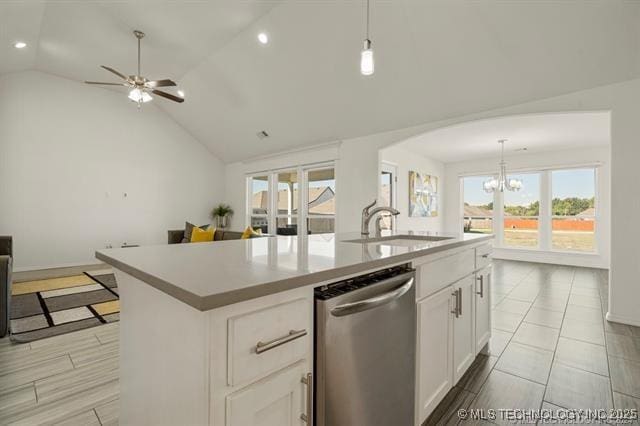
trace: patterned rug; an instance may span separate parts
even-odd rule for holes
[[[120,320],[119,319],[119,295],[115,277],[111,270],[87,271],[83,275],[16,283],[12,283],[11,314],[11,340],[15,342],[28,342]]]

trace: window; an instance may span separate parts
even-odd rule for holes
[[[596,216],[595,193],[595,169],[573,169],[571,170],[561,170],[553,171],[551,175],[552,195],[552,234],[551,239],[552,249],[583,252],[595,252],[595,228]]]
[[[335,171],[333,167],[328,168],[312,169],[306,171],[307,176],[306,180],[307,184],[307,229],[309,234],[324,233],[331,233],[335,231]]]
[[[493,204],[494,206],[493,194],[488,194],[482,188],[482,183],[492,178],[489,176],[473,176],[462,178],[463,204],[463,229],[465,233],[493,233]]]
[[[397,173],[397,166],[389,163],[383,163],[380,178],[379,196],[377,206],[388,206],[396,208],[396,191],[397,181],[396,177]],[[381,216],[381,229],[386,230],[394,229],[395,223],[395,219],[393,215],[385,214]]]
[[[248,177],[248,207],[247,221],[253,228],[259,228],[265,233],[284,235],[297,235],[301,232],[314,233],[329,233],[335,231],[335,169],[333,165],[299,167],[262,173]],[[299,208],[306,203],[305,208]]]
[[[250,224],[255,229],[262,229],[263,232],[267,232],[269,211],[269,179],[267,175],[249,177],[250,199],[249,203],[250,207]]]
[[[462,193],[462,225],[465,233],[495,233],[498,237],[495,242],[498,247],[534,249],[580,253],[593,253],[597,251],[597,167],[582,167],[573,169],[542,170],[537,172],[509,173],[509,177],[521,180],[524,185],[519,192],[485,193],[482,184],[492,176],[465,176],[460,178]],[[501,205],[500,209],[493,210],[493,205]]]
[[[291,171],[277,172],[277,216],[276,218],[277,234],[282,235],[297,235],[298,231],[298,208],[299,186],[298,174],[296,170]]]
[[[505,246],[534,248],[539,246],[539,226],[540,204],[540,173],[530,174],[510,174],[509,177],[522,181],[523,187],[520,191],[516,192],[504,191],[504,229],[503,240]]]

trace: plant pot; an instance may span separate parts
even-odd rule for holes
[[[216,224],[216,228],[220,228],[222,229],[227,228],[229,220],[229,216],[216,216],[215,218]]]

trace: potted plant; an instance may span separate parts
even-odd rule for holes
[[[212,218],[215,219],[216,227],[219,228],[227,228],[229,219],[233,214],[234,212],[230,205],[222,203],[214,208],[211,213]]]

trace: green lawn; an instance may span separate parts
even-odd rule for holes
[[[553,231],[552,236],[552,248],[555,250],[560,250],[586,252],[593,252],[595,245],[595,232],[573,231]],[[526,248],[538,246],[538,232],[534,230],[504,230],[504,245],[512,247],[522,247]],[[487,234],[492,233],[492,229],[472,229],[469,233],[480,233]]]

